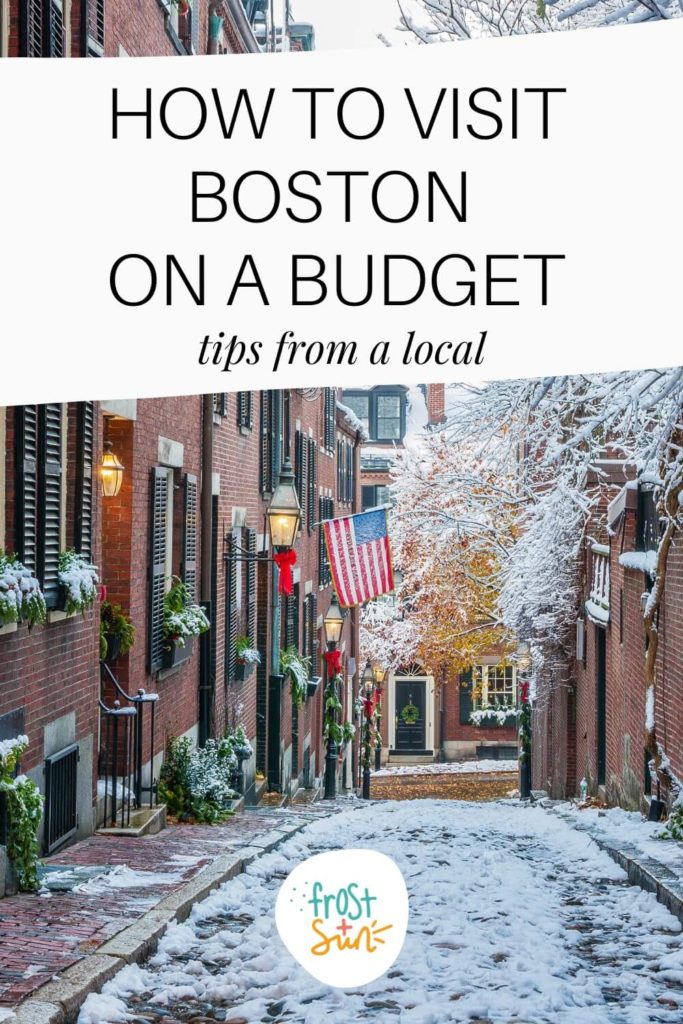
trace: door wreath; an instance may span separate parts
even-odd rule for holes
[[[419,709],[411,702],[404,706],[401,712],[401,719],[405,725],[415,725],[419,719]]]

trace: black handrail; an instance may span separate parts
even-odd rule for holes
[[[143,804],[143,794],[148,794],[150,809],[156,804],[157,786],[154,776],[155,709],[159,698],[159,694],[150,694],[140,687],[136,695],[129,694],[121,686],[115,675],[105,661],[100,661],[102,683],[108,679],[114,687],[119,696],[129,703],[135,713],[135,721],[133,743],[133,787],[136,805],[139,809]],[[144,710],[148,704],[150,708],[150,785],[143,788],[142,779],[144,756],[144,727],[145,719]]]

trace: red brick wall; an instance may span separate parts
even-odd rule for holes
[[[0,635],[0,716],[24,707],[29,748],[22,762],[22,769],[27,772],[41,764],[45,757],[43,741],[45,726],[73,711],[76,717],[76,742],[90,735],[97,737],[99,680],[99,613],[97,600],[95,606],[83,614],[34,627],[30,632],[24,623],[13,633]],[[8,409],[6,415],[5,484],[6,484],[4,512],[6,529],[5,548],[9,553],[15,548],[14,512],[15,506],[15,409]],[[69,405],[69,430],[66,458],[67,495],[66,546],[73,547],[74,529],[74,500],[76,483],[75,444],[75,405]],[[95,486],[93,517],[94,560],[97,564],[100,558],[99,535],[100,500]],[[94,458],[97,465],[101,457],[100,438],[96,437]]]

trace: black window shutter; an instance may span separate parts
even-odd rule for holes
[[[94,402],[82,402],[78,404],[77,419],[77,450],[75,528],[74,546],[76,551],[92,561],[93,555],[92,537],[93,533],[94,471]]]
[[[310,596],[310,603],[311,625],[310,629],[311,643],[311,649],[310,653],[311,659],[311,671],[313,675],[317,674],[317,627],[317,595],[313,592]]]
[[[472,697],[472,670],[470,669],[460,674],[459,705],[459,723],[462,725],[470,724],[470,715],[472,711],[473,704]]]
[[[317,446],[314,440],[309,437],[308,442],[307,475],[307,526],[309,534],[313,531],[315,522],[316,508],[317,482]]]
[[[274,489],[276,483],[279,478],[284,449],[283,440],[283,392],[279,390],[273,390],[268,392],[270,403],[270,429],[272,434],[270,448],[270,491]]]
[[[295,593],[286,597],[285,606],[285,647],[288,648],[295,644],[294,627],[294,619]]]
[[[41,469],[41,484],[39,495],[38,572],[47,606],[53,608],[57,606],[59,594],[58,565],[61,546],[62,499],[62,404],[51,403],[39,407],[39,461]]]
[[[17,524],[15,544],[20,560],[33,573],[37,572],[38,563],[38,408],[35,404],[16,408],[16,419],[17,440],[16,449],[17,471],[17,493],[16,500]]]
[[[324,388],[324,446],[327,451],[333,451],[334,447],[335,423],[335,415],[336,403],[335,388]]]
[[[301,526],[305,527],[308,501],[306,484],[307,476],[308,450],[308,438],[302,431],[298,430],[295,437],[295,486],[301,509]]]
[[[272,392],[266,391],[260,391],[260,464],[259,468],[260,478],[260,489],[263,494],[270,493],[272,489],[272,451],[273,445],[272,422]]]
[[[62,0],[23,0],[21,7],[21,26],[20,55],[27,57],[64,57],[66,53],[66,46]]]
[[[251,429],[252,425],[252,393],[249,391],[241,391],[237,393],[237,422],[240,427],[246,429]]]
[[[160,670],[163,663],[163,623],[164,597],[166,589],[166,563],[168,500],[168,482],[167,471],[159,466],[151,470],[151,549],[149,595],[148,650],[148,664],[150,673]]]
[[[256,647],[256,590],[257,568],[256,558],[257,550],[257,537],[255,529],[247,528],[246,533],[246,549],[250,556],[247,562],[246,577],[247,630],[247,634],[252,646]]]
[[[300,586],[298,582],[293,585],[292,604],[292,642],[297,649],[300,650]]]
[[[197,601],[197,568],[198,532],[198,484],[197,477],[192,474],[185,474],[184,499],[183,546],[183,578],[193,601]]]
[[[234,679],[235,671],[236,647],[238,624],[237,591],[237,573],[238,565],[236,557],[235,540],[231,535],[228,539],[228,545],[226,567],[226,595],[225,607],[226,625],[225,648],[225,677],[226,683]]]
[[[348,466],[347,477],[347,502],[353,502],[355,497],[355,455],[353,445],[349,443],[347,446],[347,462]]]

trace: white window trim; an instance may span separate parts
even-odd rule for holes
[[[0,0],[0,58],[7,57],[8,53],[9,23],[9,5],[8,0]],[[4,409],[3,416],[4,418]]]
[[[481,697],[474,700],[473,703],[474,710],[478,710],[489,705],[488,682],[489,669],[494,669],[503,667],[500,662],[493,664],[477,664],[474,668],[474,672],[481,672]],[[515,665],[506,667],[512,667],[512,701],[509,707],[513,708],[517,706],[518,696],[517,670]],[[479,680],[472,680],[476,684]]]

